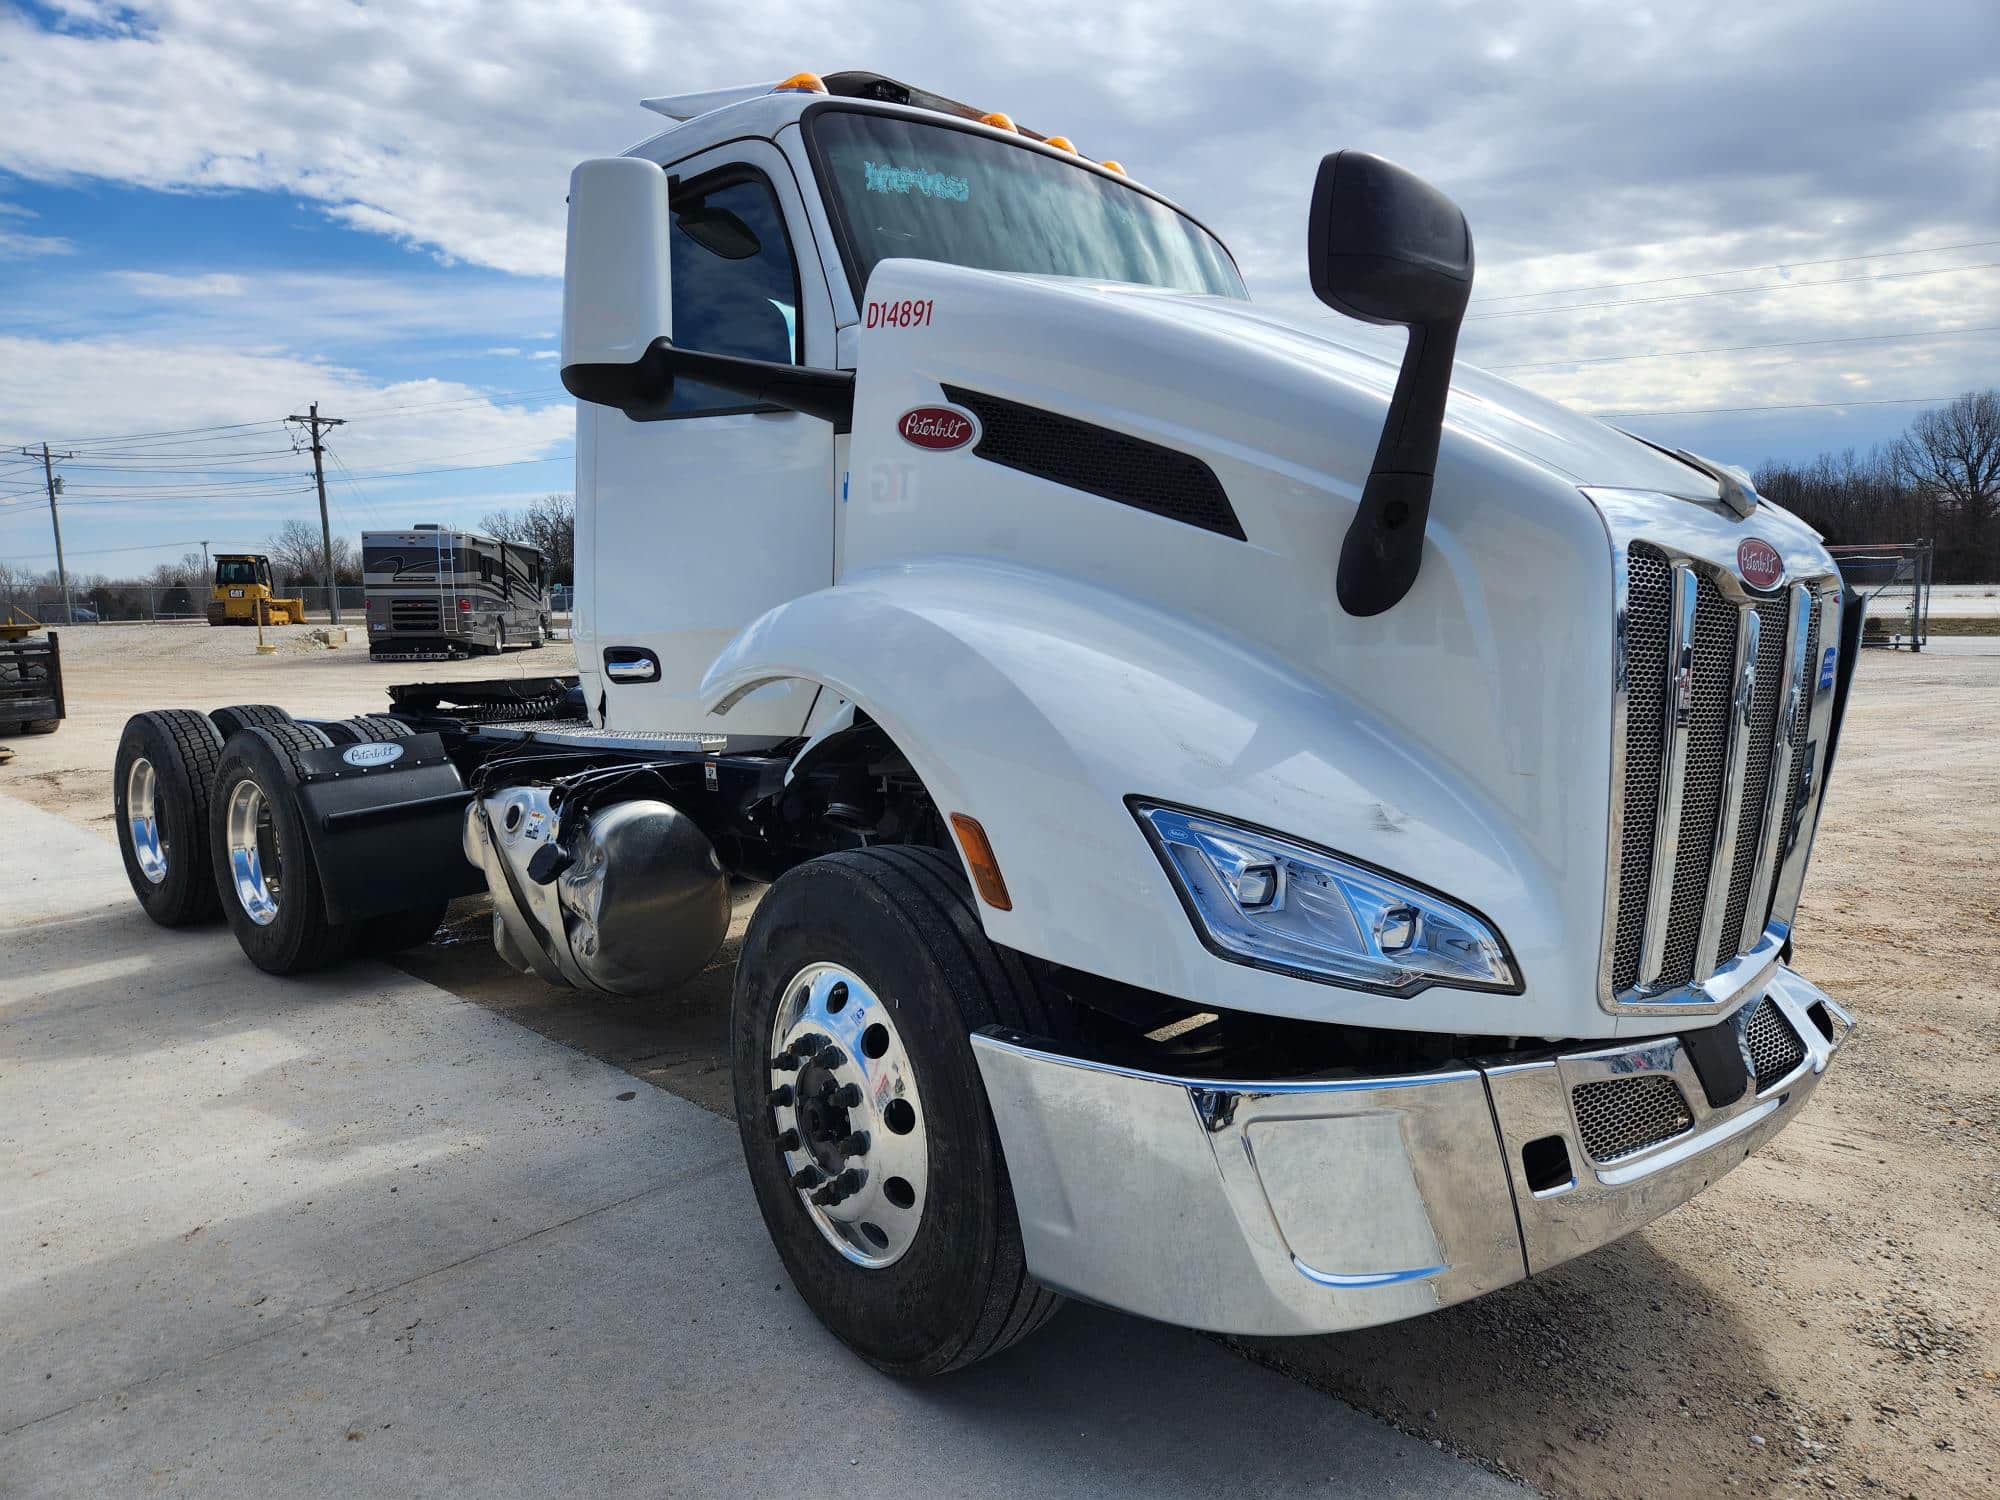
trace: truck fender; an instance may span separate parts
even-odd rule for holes
[[[1044,959],[1191,1001],[1357,1024],[1405,1025],[1410,1000],[1317,984],[1221,960],[1203,946],[1125,799],[1137,796],[1218,813],[1333,849],[1434,887],[1493,918],[1525,967],[1558,951],[1552,871],[1526,868],[1499,815],[1439,762],[1341,695],[1202,625],[1070,577],[1001,563],[945,558],[868,573],[776,607],[745,628],[712,663],[699,689],[703,708],[719,717],[761,685],[792,680],[815,682],[869,715],[904,753],[943,814],[967,813],[983,824],[1013,901],[1011,910],[979,908],[992,939]]]

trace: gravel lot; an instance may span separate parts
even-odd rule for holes
[[[1701,1199],[1616,1246],[1530,1283],[1415,1322],[1330,1339],[1246,1343],[1246,1353],[1559,1496],[1810,1493],[1981,1497],[2000,1493],[2000,965],[2000,763],[2000,653],[1865,654],[1801,919],[1798,963],[1860,1016],[1836,1073],[1789,1132]],[[308,647],[291,631],[278,657],[257,658],[245,633],[188,626],[64,631],[72,719],[54,736],[13,741],[20,758],[0,772],[0,787],[90,827],[109,823],[109,765],[123,719],[143,707],[261,701],[345,714],[383,706],[382,686],[414,677],[532,675],[569,669],[567,647],[420,669],[369,664],[364,650]],[[487,949],[479,903],[460,903],[445,941],[408,957],[408,969],[720,1113],[727,1107],[723,1037],[733,945],[684,989],[645,1003],[588,999],[513,975]],[[744,890],[737,929],[756,895]]]

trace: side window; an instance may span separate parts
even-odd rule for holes
[[[795,261],[778,200],[765,177],[743,170],[731,170],[678,186],[672,202],[671,262],[674,340],[680,347],[788,364],[799,362],[798,287]],[[743,397],[694,382],[679,382],[669,410],[687,415],[744,408]]]

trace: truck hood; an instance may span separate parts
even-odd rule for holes
[[[1459,359],[1455,367],[1446,417],[1446,441],[1454,434],[1503,447],[1581,485],[1648,490],[1711,504],[1720,500],[1717,482],[1700,470],[1605,424]],[[1167,319],[1204,338],[1332,376],[1361,402],[1386,409],[1399,369],[1404,340],[1401,330],[1373,328],[1328,311],[1323,317],[1292,317],[1244,300],[1050,276],[1013,277],[1061,294],[1114,300],[1142,320]]]

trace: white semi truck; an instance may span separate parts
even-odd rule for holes
[[[282,974],[422,940],[450,895],[489,891],[499,952],[558,985],[646,996],[700,969],[724,938],[732,877],[771,881],[741,946],[730,1026],[736,1114],[757,1201],[801,1294],[860,1356],[899,1374],[936,1374],[993,1353],[1042,1323],[1066,1294],[1205,1330],[1298,1335],[1404,1319],[1504,1286],[1612,1241],[1698,1193],[1792,1121],[1845,1039],[1848,1015],[1791,967],[1793,924],[1849,685],[1859,619],[1818,536],[1717,465],[1647,444],[1452,361],[1474,263],[1464,216],[1410,173],[1352,150],[1323,161],[1307,215],[1311,285],[1335,313],[1409,330],[1401,366],[1349,341],[1336,317],[1299,323],[1254,306],[1225,247],[1188,213],[1061,139],[870,73],[647,101],[672,127],[571,177],[562,377],[577,405],[576,678],[395,688],[387,714],[317,722],[267,706],[135,717],[117,757],[117,820],[135,893],[166,924],[225,914],[252,960]]]

